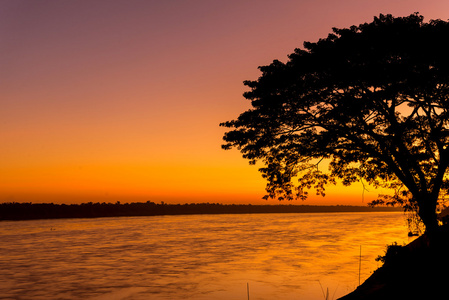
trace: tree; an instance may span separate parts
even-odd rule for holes
[[[315,43],[305,41],[303,49],[295,49],[286,63],[276,60],[269,65],[260,67],[262,74],[257,80],[243,82],[251,89],[243,95],[251,102],[252,108],[242,113],[237,119],[219,124],[230,129],[224,136],[224,149],[237,148],[252,165],[261,160],[264,166],[260,170],[267,181],[267,197],[291,200],[307,198],[307,189],[315,189],[316,193],[324,196],[325,185],[339,180],[346,186],[358,181],[377,187],[389,188],[394,192],[388,196],[382,195],[371,204],[399,204],[407,208],[415,208],[429,232],[438,227],[436,212],[438,200],[449,188],[448,172],[449,158],[449,41],[449,22],[434,19],[425,24],[423,16],[416,13],[406,17],[396,18],[390,15],[380,15],[371,22],[343,29],[333,28],[333,33]],[[317,166],[323,159],[329,162],[329,170],[323,170]]]

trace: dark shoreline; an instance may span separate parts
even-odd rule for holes
[[[406,300],[437,299],[446,299],[447,289],[449,261],[446,257],[449,250],[449,224],[440,226],[433,234],[425,233],[407,245],[403,246],[395,246],[386,258],[385,263],[378,269],[362,284],[352,292],[338,299],[339,300],[375,300],[380,299],[385,300],[408,299]]]
[[[167,204],[163,203],[159,204],[148,201],[143,203],[128,203],[122,204],[118,202],[114,204],[110,203],[99,203],[65,204],[41,203],[0,203],[0,221],[5,220],[24,220],[47,219],[74,218],[124,217],[137,216],[185,215],[202,214],[242,214],[265,213],[326,213],[349,212],[387,212],[402,211],[402,208],[382,207],[354,206],[339,205],[333,206],[301,205],[286,204],[272,205],[256,205],[203,203],[181,204]]]

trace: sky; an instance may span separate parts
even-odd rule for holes
[[[379,13],[407,16],[415,12],[421,13],[426,19],[449,19],[449,0],[337,0],[333,1],[315,0],[225,0],[166,0],[162,1],[144,0],[66,0],[0,0],[0,202],[70,203],[93,202],[146,202],[187,203],[191,202],[277,204],[277,200],[263,200],[265,184],[256,166],[250,166],[237,150],[223,151],[221,147],[224,129],[218,123],[233,119],[251,106],[241,95],[247,90],[242,81],[258,79],[260,73],[257,66],[270,64],[275,59],[287,61],[287,55],[307,41],[315,41],[328,35],[333,27],[341,28],[372,21]],[[364,205],[377,197],[377,190],[364,191],[360,184],[349,187],[337,186],[330,187],[325,198],[312,196],[305,202],[294,202],[298,204]]]

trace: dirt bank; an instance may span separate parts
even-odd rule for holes
[[[409,244],[402,247],[391,247],[385,259],[384,265],[373,273],[364,283],[351,293],[341,298],[341,300],[378,299],[446,299],[443,295],[448,295],[449,289],[448,285],[449,277],[449,226],[446,225],[439,228],[437,232],[431,235],[425,234]]]

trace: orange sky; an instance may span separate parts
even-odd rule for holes
[[[375,14],[390,13],[396,16],[405,16],[417,11],[429,19],[449,19],[449,0],[408,1],[392,0],[345,0],[339,1],[299,0],[153,1],[149,0],[41,1],[1,0],[0,6],[0,201],[73,203],[90,201],[101,202],[164,201],[170,203],[200,202],[243,203],[278,203],[262,200],[265,184],[255,166],[249,166],[236,150],[223,152],[220,147],[224,129],[217,126],[220,122],[233,119],[249,107],[241,94],[246,90],[241,81],[259,77],[257,66],[268,64],[274,59],[286,60],[287,55],[304,42],[327,36],[332,27],[344,27],[371,21]],[[376,191],[367,192],[363,203],[361,186],[346,188],[339,186],[330,188],[326,199],[312,197],[305,204],[351,204],[362,205],[376,197]]]

